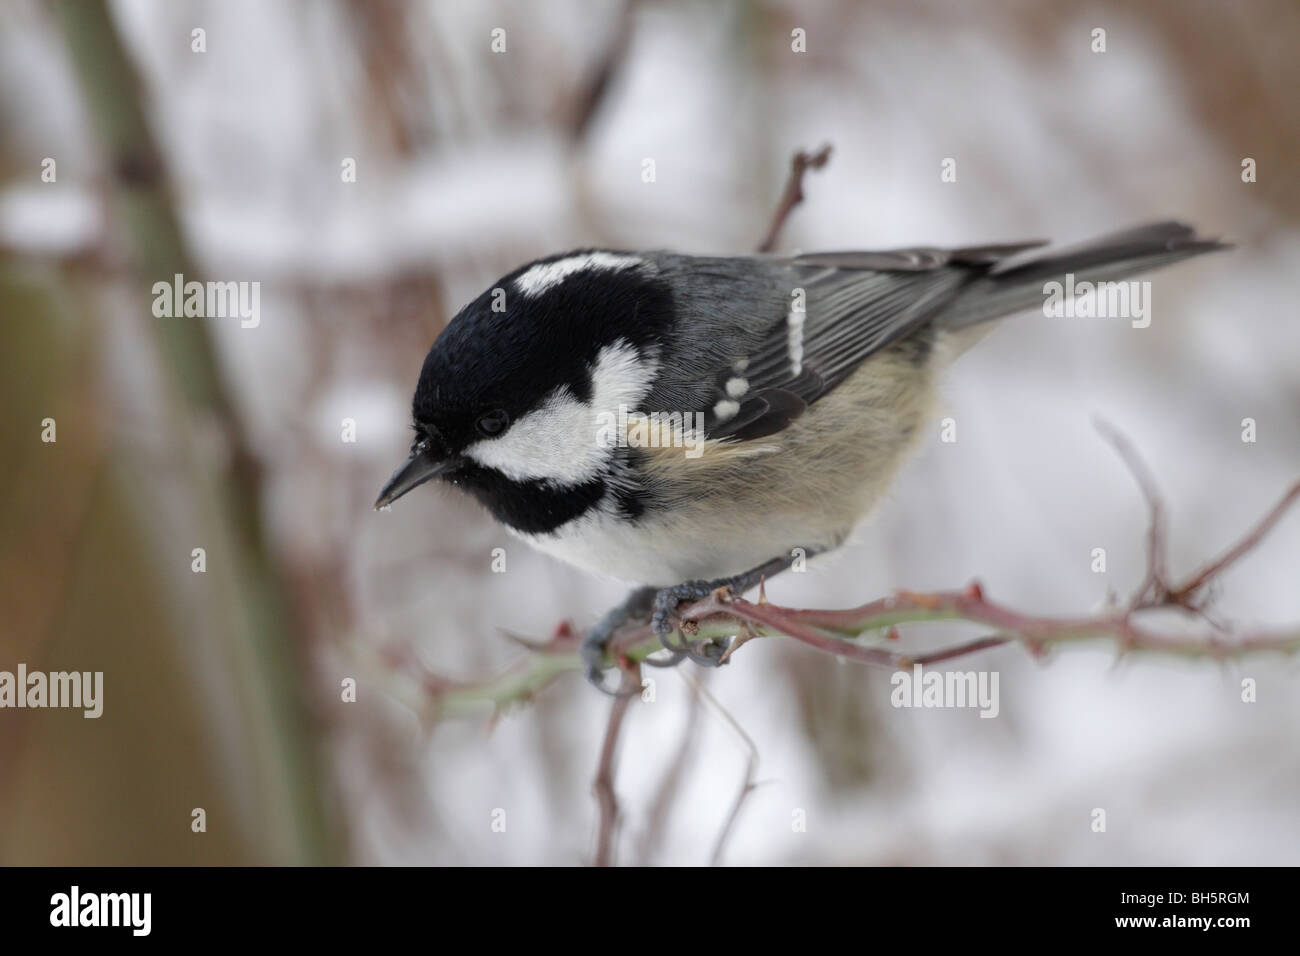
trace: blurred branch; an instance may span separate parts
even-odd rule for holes
[[[301,633],[286,601],[281,569],[267,546],[261,510],[262,469],[247,440],[231,394],[223,378],[205,321],[188,320],[153,321],[149,329],[161,346],[161,362],[180,415],[187,415],[190,430],[199,433],[211,422],[230,454],[229,469],[215,485],[197,479],[193,491],[207,513],[216,513],[215,529],[233,533],[231,568],[238,585],[238,607],[232,609],[258,665],[231,677],[237,684],[251,679],[258,740],[264,758],[255,769],[272,789],[276,806],[262,815],[272,821],[269,837],[286,848],[285,862],[327,862],[338,858],[337,846],[324,803],[323,783],[302,697],[304,668],[291,661],[292,638]],[[55,7],[87,107],[108,160],[111,179],[108,188],[130,246],[141,298],[155,280],[198,276],[180,225],[163,157],[150,128],[137,75],[104,0],[62,0]]]
[[[624,0],[618,21],[610,38],[600,57],[584,79],[568,107],[567,125],[570,138],[576,142],[585,138],[595,117],[607,99],[618,73],[625,63],[633,32],[637,0]]]
[[[360,117],[378,132],[383,145],[400,159],[408,160],[415,154],[423,133],[412,118],[428,116],[432,109],[424,99],[421,86],[415,79],[410,41],[409,5],[401,0],[370,0],[370,2],[343,4],[343,12],[355,27],[351,32],[363,65],[358,82],[363,87],[364,101]]]

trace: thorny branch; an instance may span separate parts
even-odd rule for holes
[[[1164,547],[1163,507],[1131,445],[1121,437],[1116,444],[1129,467],[1139,470],[1153,518],[1147,546],[1147,578],[1128,601],[1086,616],[1058,617],[1022,613],[987,596],[977,581],[960,590],[921,593],[904,590],[854,608],[835,610],[789,608],[773,604],[762,595],[755,603],[721,590],[678,610],[685,638],[695,644],[729,640],[748,626],[747,638],[785,637],[838,657],[893,671],[946,661],[1016,641],[1038,656],[1059,645],[1092,640],[1110,640],[1121,654],[1142,652],[1224,660],[1271,652],[1291,654],[1300,651],[1300,626],[1238,635],[1208,615],[1208,592],[1221,574],[1250,553],[1300,499],[1300,480],[1292,485],[1258,523],[1220,555],[1181,581],[1171,581],[1161,563]],[[496,709],[527,700],[565,672],[582,670],[577,651],[580,637],[566,622],[542,643],[514,638],[531,652],[494,678],[458,682],[424,672],[411,702],[431,719]],[[992,634],[925,653],[900,650],[899,626],[924,621],[971,622],[989,627]],[[626,626],[611,639],[610,651],[616,661],[634,665],[662,648],[646,622]],[[1154,611],[1173,608],[1202,619],[1206,626],[1196,635],[1170,634],[1152,628],[1146,620]],[[1120,436],[1108,429],[1112,442]]]

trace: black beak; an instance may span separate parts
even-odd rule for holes
[[[450,470],[454,464],[454,458],[447,456],[439,455],[427,439],[416,443],[408,460],[395,471],[381,491],[374,507],[378,509],[385,507],[419,485]]]

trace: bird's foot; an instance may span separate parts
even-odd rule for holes
[[[733,643],[727,639],[714,639],[689,642],[686,634],[690,622],[682,622],[677,612],[682,604],[700,600],[720,589],[735,595],[739,595],[792,566],[798,557],[810,557],[818,552],[814,548],[795,548],[786,556],[778,557],[746,572],[731,577],[705,581],[691,581],[659,591],[654,597],[651,625],[661,644],[680,659],[683,655],[703,666],[716,667],[727,662]],[[673,642],[672,635],[677,631],[682,631],[683,643]]]
[[[606,661],[608,644],[615,632],[625,624],[649,613],[652,630],[670,656],[662,659],[646,658],[641,662],[649,666],[671,667],[688,658],[703,666],[716,667],[726,663],[733,642],[727,638],[690,641],[688,632],[692,631],[692,622],[683,622],[677,614],[680,606],[703,599],[720,588],[738,596],[791,566],[798,557],[809,557],[817,552],[813,549],[794,549],[789,556],[778,557],[742,574],[708,581],[694,580],[664,589],[642,588],[631,593],[621,604],[610,611],[584,638],[580,646],[580,654],[586,678],[597,688],[614,697],[621,693],[604,685],[603,672],[610,664]],[[680,644],[672,639],[677,631],[683,635]]]
[[[722,579],[715,581],[689,581],[660,591],[655,595],[651,620],[651,628],[664,648],[674,655],[678,661],[686,657],[702,666],[716,667],[723,663],[729,644],[728,639],[691,641],[687,639],[688,623],[682,621],[676,612],[680,606],[705,598],[720,588],[732,589],[733,579]],[[682,635],[682,643],[673,641],[673,634],[679,631]]]
[[[608,644],[616,631],[630,621],[643,616],[650,611],[655,594],[654,588],[642,588],[630,593],[624,601],[606,614],[584,637],[578,650],[586,679],[602,692],[615,697],[622,696],[620,691],[605,684],[604,671],[609,666],[606,659]],[[643,662],[657,666],[669,666],[680,661],[681,657],[668,662]]]

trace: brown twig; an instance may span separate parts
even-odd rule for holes
[[[733,830],[744,802],[757,785],[755,775],[758,763],[758,748],[753,740],[728,710],[694,678],[687,675],[685,678],[694,691],[722,717],[742,741],[747,751],[747,760],[744,776],[734,801],[715,842],[709,864],[716,867],[719,863],[727,841]]]
[[[679,743],[646,814],[646,826],[638,842],[638,865],[646,865],[653,862],[652,854],[661,841],[672,807],[680,792],[682,782],[694,752],[698,738],[697,723],[704,696],[698,690],[702,679],[697,678],[694,682],[686,681],[691,690],[689,707]]]
[[[1165,567],[1164,508],[1151,472],[1129,439],[1108,422],[1098,418],[1094,423],[1099,432],[1116,450],[1134,477],[1146,501],[1150,516],[1148,539],[1146,576],[1134,596],[1132,603],[1135,607],[1147,601],[1158,601],[1167,593]]]
[[[1300,499],[1300,481],[1297,481],[1265,517],[1235,545],[1228,549],[1224,554],[1195,573],[1184,583],[1174,588],[1168,596],[1181,602],[1202,589],[1225,570],[1256,547],[1294,503]]]
[[[1208,610],[1209,598],[1206,593],[1209,585],[1227,568],[1255,548],[1300,496],[1300,482],[1296,482],[1258,524],[1225,553],[1179,584],[1171,583],[1165,562],[1166,546],[1164,522],[1164,507],[1150,472],[1131,442],[1109,423],[1099,420],[1095,423],[1103,436],[1115,447],[1135,477],[1146,501],[1151,516],[1148,536],[1147,571],[1143,582],[1129,602],[1129,613],[1163,607],[1173,607],[1199,616],[1221,632],[1228,629],[1212,617]]]
[[[793,209],[804,200],[803,183],[804,176],[809,169],[821,169],[829,160],[832,149],[831,144],[826,144],[814,153],[808,153],[802,150],[796,152],[792,159],[790,171],[782,197],[772,218],[764,238],[756,249],[760,253],[770,253],[775,249],[780,234]]]
[[[612,865],[619,818],[619,810],[616,792],[613,785],[614,765],[619,737],[628,708],[640,685],[639,666],[632,664],[621,668],[622,680],[619,695],[613,700],[593,788],[599,808],[599,830],[594,865],[601,867]]]

